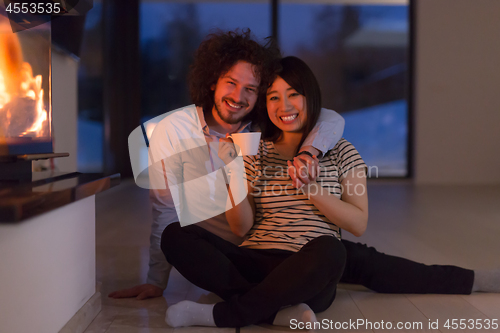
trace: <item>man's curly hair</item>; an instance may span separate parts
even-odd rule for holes
[[[194,56],[194,61],[190,68],[189,81],[190,92],[192,100],[196,106],[201,106],[205,110],[211,110],[214,104],[214,92],[212,88],[221,76],[229,71],[231,67],[239,61],[245,61],[254,65],[255,75],[260,80],[259,93],[259,99],[273,81],[280,65],[279,61],[281,57],[280,51],[273,41],[269,40],[265,45],[261,45],[252,38],[250,29],[245,29],[240,32],[238,29],[234,31],[225,32],[221,31],[208,35],[206,39],[201,43]]]

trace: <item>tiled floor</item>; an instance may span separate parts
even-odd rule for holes
[[[413,186],[408,183],[378,181],[369,184],[370,218],[368,230],[359,240],[376,247],[383,252],[402,256],[425,263],[452,264],[470,268],[483,268],[500,267],[500,186]],[[85,333],[164,333],[174,331],[164,323],[164,315],[168,306],[185,299],[203,302],[215,302],[217,297],[198,288],[187,281],[174,270],[170,277],[169,285],[162,298],[139,301],[134,299],[113,300],[106,297],[109,292],[145,282],[148,262],[148,247],[151,216],[147,191],[139,188],[130,182],[123,182],[120,186],[98,195],[96,199],[97,213],[97,280],[102,282],[103,306],[101,312]],[[341,285],[333,305],[317,317],[340,323],[359,320],[370,321],[374,326],[378,322],[422,323],[423,330],[391,330],[396,332],[447,331],[443,326],[447,319],[500,319],[500,294],[475,294],[468,296],[446,295],[391,295],[374,293],[358,286]],[[200,332],[205,333],[220,332],[293,331],[289,328],[266,326],[253,326],[238,330],[194,327],[174,330],[180,333]],[[352,326],[341,330],[329,329],[323,331],[356,332],[383,332],[375,326],[362,327],[356,330]],[[428,329],[429,321],[440,323],[437,330]],[[352,240],[356,238],[344,232],[344,237]],[[465,331],[459,329],[452,332]]]

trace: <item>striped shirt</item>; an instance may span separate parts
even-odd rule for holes
[[[287,170],[287,159],[278,153],[272,141],[261,141],[258,154],[254,156],[248,156],[244,158],[246,176],[252,187],[256,210],[255,223],[240,246],[257,249],[280,249],[296,252],[310,240],[323,235],[330,235],[341,239],[341,230],[326,218],[303,193],[292,186],[292,182]],[[320,160],[320,172],[316,182],[336,197],[341,198],[341,183],[349,171],[353,171],[360,167],[366,168],[365,163],[353,145],[344,139],[341,139],[334,148],[326,153]]]

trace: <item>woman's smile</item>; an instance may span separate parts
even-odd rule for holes
[[[284,124],[289,124],[293,123],[296,119],[298,115],[299,114],[293,114],[295,115],[281,116],[280,117],[280,118]]]

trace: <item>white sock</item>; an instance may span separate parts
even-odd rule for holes
[[[496,293],[500,292],[500,269],[490,269],[488,270],[474,270],[474,279],[472,291],[475,292],[479,291],[480,292],[491,292]]]
[[[172,327],[195,326],[215,326],[213,314],[213,309],[215,304],[201,304],[185,300],[167,308],[165,320],[168,325]]]
[[[296,319],[299,322],[309,322],[313,323],[318,321],[314,313],[308,305],[300,302],[300,304],[281,309],[277,314],[273,322],[273,325],[290,327],[290,323],[292,319]]]

